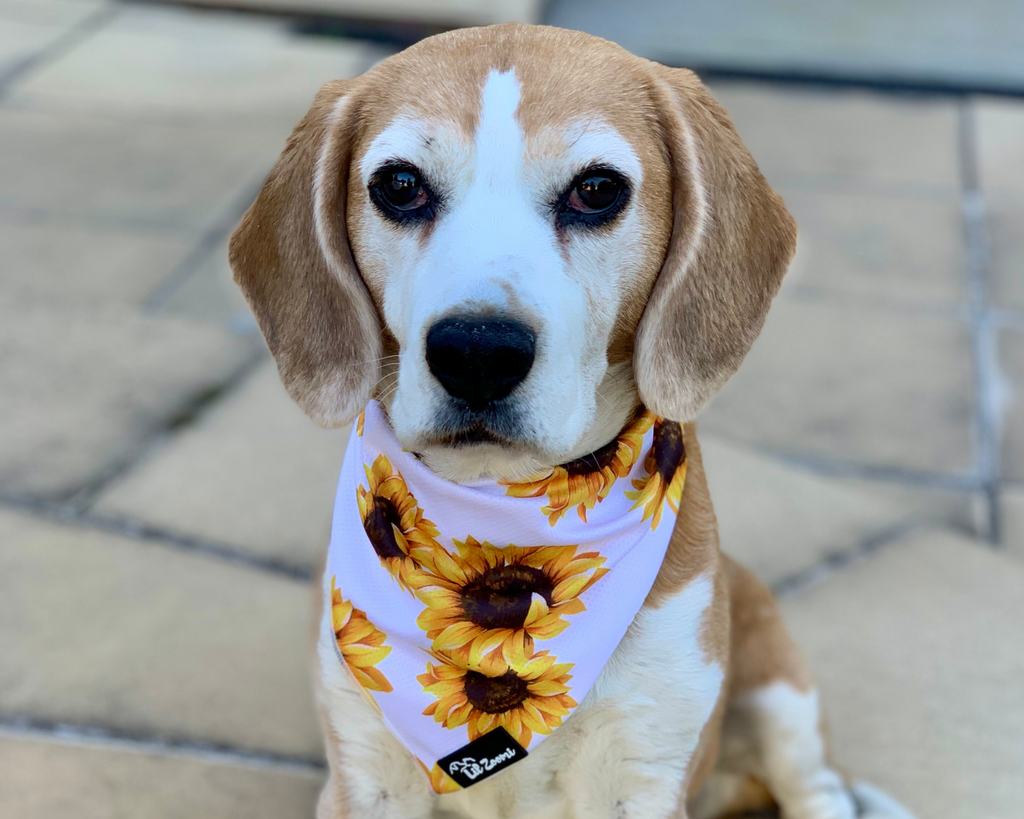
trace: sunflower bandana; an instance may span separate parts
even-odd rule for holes
[[[567,720],[597,679],[652,587],[665,553],[682,496],[686,465],[681,426],[642,411],[614,441],[590,454],[517,484],[489,480],[459,485],[439,477],[398,444],[378,404],[372,401],[353,428],[338,487],[327,569],[339,656],[392,732],[421,763],[435,791],[443,793],[476,783],[520,760]]]

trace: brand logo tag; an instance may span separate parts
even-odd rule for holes
[[[438,766],[457,783],[464,788],[483,780],[527,756],[527,751],[514,740],[503,727],[498,727],[438,761]]]

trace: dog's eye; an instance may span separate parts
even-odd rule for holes
[[[591,168],[578,175],[561,199],[557,208],[557,223],[560,228],[575,225],[595,227],[611,222],[624,208],[629,196],[628,186],[624,178],[614,170],[602,168]]]
[[[394,221],[403,222],[413,219],[430,219],[434,216],[433,199],[430,190],[421,174],[415,167],[405,164],[392,164],[382,167],[372,178],[369,188],[372,199],[384,216]]]
[[[618,177],[605,174],[593,174],[580,179],[571,191],[567,204],[574,209],[583,213],[599,213],[607,210],[615,204],[622,190],[622,183]]]

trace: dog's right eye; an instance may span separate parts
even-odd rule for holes
[[[371,198],[382,215],[394,222],[403,223],[413,220],[428,220],[433,218],[435,209],[435,198],[420,172],[413,166],[403,163],[388,164],[378,170],[371,180],[369,187]]]

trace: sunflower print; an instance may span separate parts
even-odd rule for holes
[[[389,571],[403,589],[410,591],[409,580],[425,563],[432,566],[432,555],[438,551],[443,551],[435,539],[440,533],[434,523],[426,519],[400,473],[394,470],[387,457],[381,453],[370,466],[363,465],[370,489],[358,485],[356,492],[359,511],[366,534],[383,566]]]
[[[386,634],[374,626],[367,618],[364,612],[354,607],[350,601],[345,601],[335,583],[336,579],[332,577],[331,588],[332,616],[334,630],[338,648],[352,674],[364,689],[388,693],[394,688],[381,671],[375,667],[390,654],[392,647],[384,645]]]
[[[597,552],[577,552],[577,546],[498,547],[486,542],[481,544],[471,536],[464,542],[454,541],[458,552],[433,561],[434,574],[420,573],[409,579],[416,597],[427,606],[416,621],[438,651],[443,651],[459,665],[491,676],[526,667],[534,651],[534,640],[551,639],[570,626],[565,617],[586,610],[580,596],[609,571],[602,567],[606,559]]]
[[[365,418],[366,410],[365,412],[365,408],[357,417],[356,426],[357,437],[363,437],[364,432]]]
[[[652,446],[645,459],[644,466],[649,475],[631,482],[635,491],[624,492],[627,498],[635,502],[631,509],[644,508],[642,520],[651,519],[651,530],[656,529],[660,522],[663,508],[663,500],[667,500],[673,512],[678,513],[687,470],[682,426],[676,422],[656,420]]]
[[[440,768],[436,762],[430,770],[419,758],[415,759],[428,777],[432,788],[438,794],[450,793],[458,791],[462,789],[460,785]]]
[[[553,527],[574,505],[581,520],[587,522],[587,512],[607,496],[616,480],[627,476],[642,452],[643,438],[654,422],[654,416],[646,410],[613,441],[588,455],[555,467],[550,471],[523,483],[508,483],[507,495],[522,498],[547,496],[548,504],[540,509]]]
[[[572,663],[556,663],[557,658],[544,651],[535,654],[519,672],[510,669],[499,675],[491,676],[463,667],[444,652],[431,651],[435,663],[427,662],[427,672],[417,677],[425,692],[438,698],[422,712],[450,730],[466,725],[470,742],[501,725],[524,748],[528,748],[534,734],[550,734],[578,704],[569,695]]]

